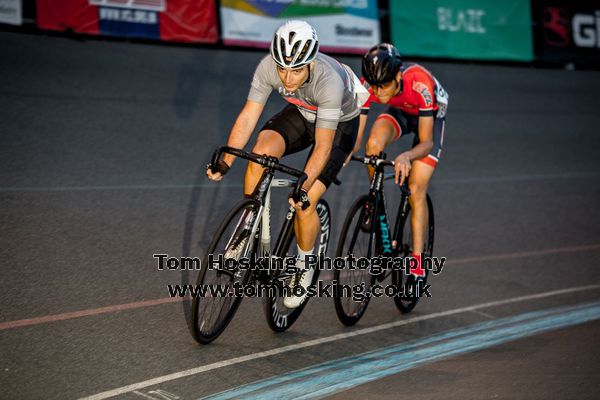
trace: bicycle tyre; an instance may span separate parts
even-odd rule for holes
[[[225,297],[193,296],[190,315],[190,325],[194,339],[200,344],[208,344],[217,338],[224,330],[231,321],[243,297]],[[195,287],[212,284],[209,280],[215,275],[217,279],[224,278],[216,285],[230,284],[239,276],[239,282],[243,285],[247,284],[253,271],[249,268],[245,269],[237,268],[233,274],[221,273],[214,269],[208,268],[209,254],[215,254],[215,249],[225,246],[218,246],[224,237],[228,245],[246,210],[253,212],[255,219],[261,203],[253,199],[244,199],[231,209],[217,230],[203,258]],[[211,303],[222,299],[223,306],[219,308],[218,313],[213,323],[205,326],[213,314],[206,313]],[[247,256],[252,250],[252,243],[248,246],[242,244],[246,249],[245,253],[239,256]],[[217,250],[217,254],[223,254],[223,250]],[[228,231],[234,226],[233,233]],[[251,240],[250,235],[247,240]]]
[[[283,297],[274,296],[276,297],[266,297],[264,304],[264,310],[269,327],[275,332],[283,332],[290,328],[300,315],[308,302],[310,295],[296,308],[292,309],[287,309],[283,304]],[[319,217],[321,223],[321,227],[318,238],[319,242],[316,253],[317,255],[321,254],[325,255],[328,247],[330,232],[331,211],[328,204],[324,199],[320,199],[316,207],[316,211]],[[280,254],[274,254],[279,257],[285,257],[288,253],[290,247],[295,236],[293,228],[285,241]],[[281,271],[272,271],[270,275],[270,281],[273,282],[280,278]],[[318,280],[320,269],[316,268],[311,284],[315,285]]]
[[[398,245],[401,246],[402,252],[401,257],[406,257],[411,255],[412,251],[412,236],[410,224],[411,209],[409,204],[407,204],[407,211],[400,223],[399,230]],[[432,257],[433,251],[434,237],[435,229],[433,203],[428,193],[426,198],[428,209],[428,224],[423,253],[424,257]],[[407,297],[399,296],[394,297],[394,301],[398,309],[403,313],[408,313],[412,311],[418,303],[420,295]],[[403,288],[407,280],[408,276],[402,269],[397,269],[392,272],[392,281],[394,286],[398,288]],[[426,269],[423,284],[427,282],[429,271]]]
[[[334,274],[334,285],[337,287],[335,291],[334,302],[337,315],[339,320],[346,326],[352,326],[356,324],[364,314],[370,301],[370,289],[375,281],[376,277],[367,270],[351,269],[345,270],[335,269]],[[363,195],[354,202],[346,216],[341,232],[336,251],[336,257],[343,257],[351,254],[356,257],[368,257],[375,254],[356,254],[356,246],[359,235],[367,236],[367,249],[368,244],[371,240],[371,232],[364,232],[361,228],[364,213],[365,205],[371,202],[368,195]],[[359,301],[355,301],[353,297],[349,296],[343,296],[342,289],[345,285],[353,287],[357,284],[364,284],[364,297]],[[371,224],[374,224],[374,215],[371,218]],[[375,253],[375,247],[373,242],[371,246]],[[348,284],[344,283],[347,279],[352,283]],[[374,212],[372,203],[370,212]]]

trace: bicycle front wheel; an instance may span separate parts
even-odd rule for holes
[[[334,285],[336,289],[334,298],[335,308],[339,319],[344,325],[351,326],[357,323],[365,312],[370,300],[370,292],[376,278],[367,268],[359,269],[355,262],[355,265],[345,265],[344,269],[335,269],[334,274]],[[336,257],[347,257],[351,255],[356,259],[361,258],[369,259],[373,256],[374,246],[372,242],[372,233],[374,229],[374,207],[368,196],[364,195],[358,198],[351,207],[344,222],[336,252]]]
[[[235,206],[224,219],[214,236],[202,261],[193,296],[190,315],[192,334],[195,340],[202,344],[208,344],[220,335],[232,319],[242,299],[239,293],[235,293],[234,287],[247,284],[252,273],[252,268],[235,266],[236,262],[251,253],[255,241],[251,238],[252,226],[256,220],[260,205],[258,201],[251,199],[245,199]],[[221,255],[224,265],[215,264],[209,266],[210,256],[217,261]],[[234,262],[224,262],[229,259]]]
[[[420,298],[420,293],[417,293],[414,284],[414,278],[410,278],[409,275],[404,273],[402,269],[397,269],[392,272],[392,281],[394,286],[409,292],[402,296],[398,296],[394,297],[394,301],[398,309],[403,313],[408,313],[412,311],[417,304]],[[409,204],[407,204],[407,210],[400,221],[398,242],[400,247],[400,257],[409,257],[413,251],[413,239],[411,225],[411,218],[412,212]],[[432,257],[433,253],[434,233],[434,213],[432,201],[428,194],[426,198],[428,209],[428,221],[424,241],[424,249],[423,256],[428,257]],[[424,285],[426,283],[429,271],[425,270],[425,279],[421,279]],[[414,287],[410,290],[410,286]]]
[[[283,297],[275,295],[276,296],[268,296],[265,300],[265,312],[268,324],[271,329],[276,332],[282,332],[288,329],[298,318],[302,312],[308,301],[308,296],[297,308],[289,309],[283,304]],[[316,247],[316,255],[325,255],[329,244],[331,214],[328,204],[324,199],[320,199],[316,206],[316,211],[320,221],[320,230],[318,238],[319,243]],[[285,239],[284,245],[280,254],[274,254],[279,257],[283,257],[296,254],[296,243],[293,228]],[[286,275],[280,271],[271,271],[270,280],[272,284],[278,282],[285,285],[289,280],[291,275]],[[320,269],[316,267],[311,284],[315,285],[318,281]]]

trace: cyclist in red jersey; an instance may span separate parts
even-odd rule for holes
[[[434,76],[423,67],[417,64],[403,65],[399,52],[392,44],[382,43],[369,50],[363,58],[362,65],[363,83],[371,95],[368,101],[363,105],[362,114],[368,114],[371,102],[387,104],[387,109],[378,116],[370,132],[366,145],[366,154],[377,155],[401,136],[415,133],[413,147],[395,158],[396,183],[402,184],[407,176],[411,195],[409,199],[412,210],[411,228],[413,233],[413,255],[418,261],[418,267],[412,270],[413,276],[424,276],[425,272],[421,267],[421,254],[424,248],[424,239],[428,215],[426,195],[429,182],[440,158],[443,144],[445,127],[445,118],[448,101],[448,95]],[[354,151],[360,148],[362,140],[362,131],[360,131]],[[369,175],[371,179],[375,170],[370,166]]]

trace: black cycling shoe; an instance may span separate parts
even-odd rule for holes
[[[421,297],[422,293],[421,293],[426,283],[427,275],[421,276],[416,276],[413,274],[409,274],[403,286],[403,294],[402,298],[407,300],[411,300],[416,298]]]

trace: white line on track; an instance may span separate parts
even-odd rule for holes
[[[349,338],[372,333],[409,324],[421,321],[444,317],[467,312],[475,311],[486,308],[562,295],[600,289],[600,285],[589,285],[585,286],[575,287],[523,296],[473,305],[394,322],[384,324],[311,340],[295,344],[233,358],[202,366],[162,376],[100,393],[80,399],[81,400],[101,400],[170,381],[249,361],[267,357]]]

